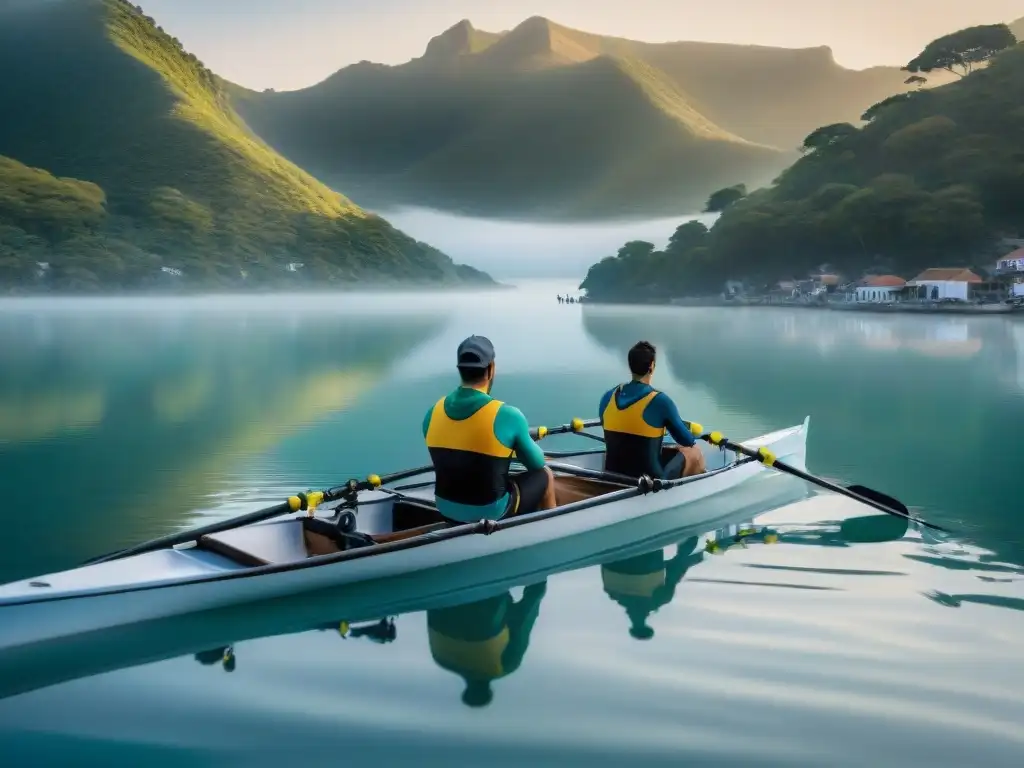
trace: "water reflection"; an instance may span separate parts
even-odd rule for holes
[[[390,365],[444,327],[444,312],[369,316],[328,313],[269,314],[251,309],[235,315],[137,310],[112,312],[11,311],[0,313],[0,493],[7,500],[58,484],[62,531],[59,537],[44,535],[46,516],[30,516],[9,530],[3,549],[12,556],[0,558],[0,580],[77,564],[85,557],[186,525],[194,510],[220,505],[227,489],[252,506],[279,492],[273,478],[262,477],[256,487],[233,480],[242,460],[262,453],[332,415],[349,409],[388,373]]]
[[[426,611],[430,655],[438,666],[460,676],[466,684],[461,699],[468,707],[483,707],[491,702],[494,695],[492,683],[515,672],[523,662],[547,587],[546,580],[525,586],[521,599],[516,602],[510,591],[471,603]]]
[[[624,609],[630,622],[629,635],[637,640],[648,640],[654,637],[655,630],[647,624],[650,616],[673,600],[676,589],[690,568],[703,561],[703,550],[699,548],[700,538],[693,535],[676,546],[676,554],[670,559],[666,559],[664,549],[659,549],[633,557],[600,565],[602,582],[605,592],[610,598]]]
[[[0,703],[0,719],[14,739],[48,716],[55,738],[87,728],[97,738],[122,739],[125,728],[151,723],[137,741],[152,745],[172,741],[202,757],[227,748],[238,764],[270,756],[282,727],[293,726],[309,752],[333,754],[339,732],[358,734],[361,762],[377,762],[401,749],[404,761],[447,747],[438,764],[459,764],[469,749],[475,763],[500,753],[507,764],[583,765],[606,750],[616,765],[652,751],[657,765],[776,763],[839,764],[847,753],[860,764],[879,764],[857,748],[867,727],[896,765],[914,764],[906,736],[918,747],[944,737],[965,743],[980,765],[1015,764],[1005,758],[1019,754],[1020,675],[1012,660],[1021,621],[1019,584],[989,584],[970,574],[902,557],[937,549],[912,530],[902,530],[842,499],[819,497],[733,518],[711,531],[677,529],[636,549],[622,544],[579,571],[567,560],[556,568],[537,568],[526,555],[516,584],[465,588],[441,578],[428,600],[408,597],[423,593],[423,583],[395,582],[367,604],[347,590],[214,612],[192,622],[177,620],[96,640],[93,649],[79,648],[75,670],[52,671],[66,662],[51,656],[33,661],[40,677],[16,682],[0,657],[0,688],[25,694]],[[954,541],[937,548],[965,561],[989,555]],[[977,686],[977,653],[1006,673]],[[755,724],[739,744],[727,725],[738,716]],[[45,683],[93,678],[30,693]],[[92,653],[118,656],[96,666]],[[629,625],[657,630],[629,633]]]
[[[338,634],[342,639],[354,639],[365,638],[370,641],[381,645],[393,642],[397,639],[397,629],[393,618],[390,617],[362,624],[350,625],[347,621],[333,622],[318,629]],[[225,645],[194,653],[194,659],[201,665],[210,667],[219,665],[225,672],[233,672],[238,665],[234,645]]]
[[[621,355],[640,337],[657,343],[669,370],[684,386],[710,389],[726,414],[754,413],[769,429],[780,428],[811,414],[808,461],[811,471],[873,486],[922,511],[922,517],[969,533],[980,544],[1015,562],[1024,563],[1024,534],[1008,512],[1020,492],[1015,478],[1024,459],[1024,443],[1012,440],[993,443],[1013,424],[1024,423],[1024,400],[1015,386],[1020,361],[1015,341],[1020,329],[1016,320],[1001,318],[944,318],[867,316],[800,309],[622,309],[583,305],[585,331],[602,347]]]

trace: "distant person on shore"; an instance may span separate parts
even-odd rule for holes
[[[653,388],[651,382],[656,363],[656,348],[647,341],[639,341],[629,351],[627,360],[633,379],[608,391],[600,400],[599,413],[606,441],[606,471],[633,477],[647,475],[654,478],[671,479],[699,474],[705,471],[705,458],[695,439],[681,418],[675,404],[668,395]],[[666,431],[678,444],[663,464],[662,447]]]

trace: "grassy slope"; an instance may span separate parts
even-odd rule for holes
[[[220,80],[151,21],[120,0],[54,0],[46,4],[7,12],[0,23],[0,71],[19,74],[0,80],[0,102],[5,106],[5,119],[0,122],[0,153],[33,167],[97,184],[106,193],[109,218],[117,220],[118,236],[146,249],[171,252],[188,247],[188,258],[200,258],[217,273],[238,275],[240,265],[275,272],[289,260],[313,260],[325,279],[379,276],[452,279],[458,271],[443,254],[413,241],[377,217],[369,215],[284,158],[253,134],[234,110]],[[26,172],[9,163],[0,168],[0,189]],[[154,243],[154,231],[167,235]]]
[[[263,136],[294,160],[371,202],[421,202],[471,212],[540,216],[598,216],[627,213],[668,213],[698,206],[714,188],[738,182],[765,183],[796,155],[791,152],[809,131],[824,123],[857,119],[867,106],[904,88],[904,74],[892,67],[853,73],[836,65],[828,49],[791,50],[701,43],[648,44],[576,31],[540,18],[531,18],[506,34],[481,33],[465,21],[431,40],[425,55],[397,68],[365,63],[345,69],[312,88],[284,94],[257,94],[235,89],[239,108]]]
[[[463,24],[434,40],[425,56],[401,67],[362,64],[347,69],[312,88],[280,95],[235,91],[237,105],[252,126],[293,160],[367,198],[426,203],[478,213],[541,216],[602,216],[611,213],[675,212],[700,205],[714,187],[741,179],[763,183],[786,164],[786,156],[773,148],[755,145],[714,125],[691,106],[689,97],[659,71],[640,59],[598,55],[547,21],[531,20],[471,54]]]

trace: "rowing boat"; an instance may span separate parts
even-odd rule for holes
[[[77,568],[0,586],[0,651],[143,622],[313,591],[423,575],[451,566],[464,565],[486,580],[492,559],[530,551],[540,545],[590,536],[619,536],[626,524],[655,523],[662,527],[698,526],[715,522],[727,514],[727,493],[762,475],[783,477],[757,461],[732,451],[702,444],[707,466],[705,473],[675,481],[633,480],[603,472],[604,449],[545,453],[556,476],[557,508],[499,520],[453,525],[440,520],[434,504],[432,474],[428,468],[393,475],[389,480],[347,485],[348,492],[299,494],[258,520],[256,513],[141,544],[103,557]],[[804,467],[809,418],[801,424],[742,442],[747,449],[765,448],[795,467]],[[401,480],[421,474],[420,482],[402,485]]]

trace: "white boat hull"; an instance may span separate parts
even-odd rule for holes
[[[246,568],[212,553],[191,549],[165,549],[0,586],[0,652],[12,649],[156,619],[319,590],[404,577],[424,578],[427,572],[471,565],[477,581],[488,581],[495,557],[520,556],[543,545],[567,542],[583,536],[614,540],[641,532],[645,524],[661,529],[708,525],[729,515],[727,497],[714,505],[708,501],[761,476],[786,477],[754,461],[714,472],[691,483],[655,493],[628,498],[501,530],[490,535],[476,534],[427,543],[420,546],[329,563],[318,557],[279,566]],[[778,458],[804,469],[808,422],[744,442],[749,447],[768,446]],[[256,524],[271,526],[289,523],[289,519]]]

